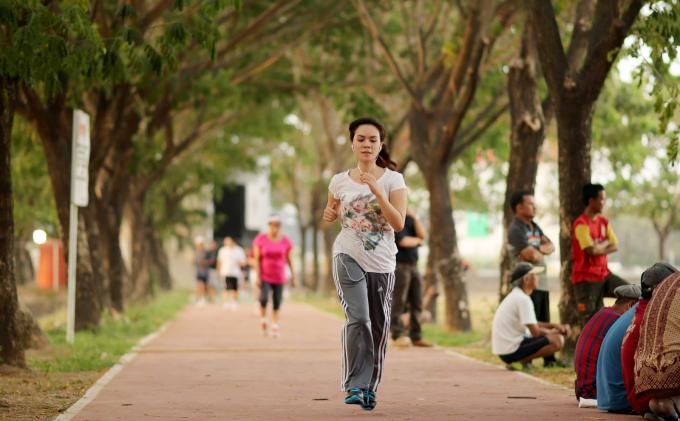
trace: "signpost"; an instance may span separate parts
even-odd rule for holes
[[[69,232],[68,273],[67,333],[67,343],[73,343],[74,337],[75,315],[76,283],[76,271],[78,216],[78,207],[83,207],[88,205],[89,198],[88,194],[90,145],[90,116],[84,112],[76,109],[73,114],[71,177]]]

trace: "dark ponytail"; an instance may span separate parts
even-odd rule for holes
[[[387,168],[391,170],[397,170],[397,163],[393,161],[390,157],[387,145],[383,143],[383,144],[376,162],[377,165],[383,168]]]
[[[386,135],[384,127],[375,119],[368,117],[364,117],[355,120],[350,123],[349,128],[350,142],[352,142],[357,128],[362,125],[370,125],[378,129],[382,146],[376,161],[377,165],[383,168],[387,168],[391,170],[397,170],[397,163],[393,161],[390,157],[387,145],[385,143]]]

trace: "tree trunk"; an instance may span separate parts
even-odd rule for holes
[[[590,182],[591,170],[591,127],[594,105],[586,103],[581,99],[575,98],[557,105],[556,111],[558,134],[558,151],[560,236],[560,253],[561,269],[560,280],[562,292],[559,305],[561,322],[576,326],[578,322],[576,306],[571,278],[572,266],[571,239],[571,229],[573,221],[583,212],[582,191],[583,185]]]
[[[131,251],[131,267],[129,287],[128,291],[130,296],[133,300],[138,300],[148,295],[151,290],[152,279],[151,278],[150,255],[148,247],[149,242],[148,238],[149,234],[143,209],[143,194],[141,197],[131,200],[128,205],[129,210],[131,229],[130,249]]]
[[[18,303],[14,269],[14,241],[13,200],[11,176],[11,136],[18,91],[18,80],[0,75],[0,240],[0,357],[5,364],[24,367],[25,363],[24,343],[19,320]]]
[[[666,241],[668,236],[668,232],[658,236],[658,257],[659,261],[665,261],[666,252],[665,247]]]
[[[666,241],[672,230],[672,228],[675,223],[675,211],[672,211],[672,213],[669,217],[668,221],[663,226],[652,217],[650,219],[655,232],[657,235],[657,239],[658,261],[665,261],[666,255]]]
[[[513,192],[521,190],[533,190],[535,185],[540,153],[544,139],[545,129],[545,120],[539,95],[538,78],[538,69],[534,35],[530,25],[526,25],[523,35],[520,55],[511,65],[508,77],[508,93],[511,117],[511,133],[509,159],[509,167],[506,182],[506,188],[503,212],[503,243],[501,248],[500,281],[499,294],[501,301],[509,291],[509,274],[511,262],[507,247],[507,230],[513,217],[513,213],[510,205],[510,198]]]
[[[28,240],[20,237],[15,237],[14,252],[15,276],[17,285],[21,285],[32,282],[35,278],[35,273],[32,261],[29,253],[24,246]]]
[[[70,198],[71,138],[71,128],[72,110],[65,107],[65,99],[62,95],[54,98],[44,108],[33,96],[28,100],[29,104],[24,111],[26,117],[36,129],[42,142],[61,229],[65,249],[68,254]],[[99,327],[101,309],[109,301],[105,294],[107,283],[101,268],[98,225],[91,210],[92,205],[80,209],[78,221],[79,225],[76,276],[76,317],[75,326],[77,330]],[[90,182],[89,189],[90,198],[94,197],[94,183]],[[92,179],[92,170],[89,177]]]
[[[106,304],[105,289],[101,280],[104,279],[99,263],[101,260],[99,255],[98,232],[91,204],[89,207],[79,208],[78,223],[76,279],[76,309],[75,330],[97,329],[100,323],[102,311]]]
[[[150,234],[147,240],[151,266],[160,288],[166,291],[172,289],[173,284],[173,280],[169,270],[169,260],[160,237],[153,225],[152,221],[147,220],[147,226]]]
[[[445,301],[445,327],[450,330],[459,331],[471,331],[471,324],[466,286],[462,276],[462,262],[457,245],[457,237],[450,196],[447,166],[432,166],[422,169],[426,177],[427,188],[430,193],[430,252],[432,256],[433,269],[437,280],[443,286]]]
[[[112,308],[118,312],[124,311],[124,295],[125,281],[128,276],[120,245],[120,234],[122,222],[122,218],[121,211],[122,205],[117,203],[103,203],[99,198],[91,197],[99,226],[102,243],[103,265],[105,270],[108,275],[109,285],[109,297]]]
[[[300,238],[300,262],[298,271],[300,283],[300,285],[307,289],[310,288],[308,284],[309,280],[307,276],[306,264],[307,242],[306,234],[307,232],[307,228],[302,220],[302,218],[298,217],[298,221]],[[298,207],[298,216],[300,211]]]

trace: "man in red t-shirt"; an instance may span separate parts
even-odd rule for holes
[[[651,299],[653,290],[667,278],[678,271],[672,265],[662,262],[658,262],[643,272],[641,278],[642,297],[637,307],[632,321],[626,332],[622,345],[621,351],[622,373],[628,402],[633,410],[642,415],[650,411],[649,405],[650,397],[643,397],[637,398],[635,390],[635,376],[634,372],[635,360],[635,354],[640,338],[640,330],[647,305]]]
[[[572,280],[580,324],[584,326],[591,317],[604,306],[603,297],[614,297],[613,292],[618,286],[627,285],[627,282],[609,271],[607,256],[617,251],[618,240],[609,222],[602,214],[606,197],[603,185],[587,183],[583,188],[583,202],[586,207],[583,213],[572,224]]]

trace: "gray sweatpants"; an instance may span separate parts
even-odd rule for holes
[[[340,302],[345,314],[346,322],[341,332],[342,352],[342,371],[341,388],[346,391],[352,388],[370,389],[376,391],[382,375],[389,332],[392,295],[395,280],[394,273],[375,273],[365,272],[353,258],[345,254],[339,254],[334,257],[333,276]]]

